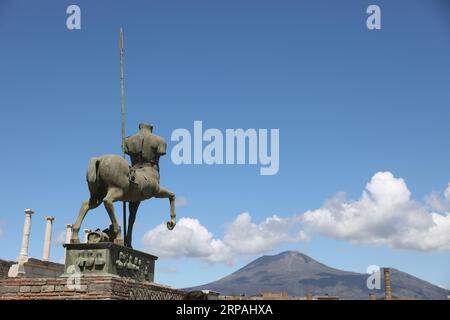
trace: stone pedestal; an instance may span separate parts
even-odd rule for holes
[[[44,275],[39,278],[14,278],[0,279],[0,300],[123,300],[180,300],[185,299],[186,295],[184,291],[153,283],[155,263],[158,257],[112,243],[104,242],[99,243],[65,244],[66,254],[63,276],[58,277],[62,270],[58,274],[50,275]],[[41,262],[47,264],[47,270],[52,262]],[[36,259],[28,259],[26,265]]]
[[[11,261],[7,261],[0,259],[0,279],[7,278],[8,278],[8,274],[10,267],[15,263]]]
[[[98,243],[64,244],[66,250],[65,267],[63,277],[72,277],[77,274],[83,277],[104,276],[129,278],[138,281],[154,282],[154,278],[155,262],[158,258],[152,255],[112,243],[104,242]]]
[[[27,278],[52,277],[58,277],[63,273],[64,267],[62,264],[57,263],[48,261],[44,261],[32,258],[28,258],[17,263],[13,264],[10,268],[8,273],[8,277],[14,278],[18,277]]]
[[[114,277],[106,277],[98,276],[96,277],[85,277],[81,278],[77,286],[73,286],[70,282],[68,278],[34,278],[36,279],[20,278],[0,279],[0,300],[181,300],[185,298],[185,292],[165,286],[153,283],[136,281],[131,279]]]

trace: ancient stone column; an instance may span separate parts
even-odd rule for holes
[[[65,244],[70,244],[70,242],[72,235],[72,231],[73,225],[71,224],[66,224],[66,235]]]
[[[390,269],[388,268],[383,268],[384,274],[385,292],[385,299],[388,300],[392,299],[392,295],[391,280]]]
[[[84,229],[84,234],[85,232],[84,238],[84,242],[87,243],[88,241],[88,237],[89,233],[93,232],[92,231],[91,229]]]
[[[55,218],[51,216],[47,216],[46,219],[46,226],[44,244],[42,261],[49,261],[50,253],[51,242],[52,230],[52,226],[54,219]]]
[[[66,224],[66,235],[65,244],[70,244],[73,230],[73,225],[71,224]],[[66,253],[67,249],[65,249],[64,252],[64,264],[66,260]]]
[[[19,258],[18,256],[18,261],[27,261],[28,259],[28,254],[29,242],[31,227],[31,218],[33,213],[34,215],[34,211],[28,208],[26,209],[25,210],[25,219],[23,233],[22,243]]]

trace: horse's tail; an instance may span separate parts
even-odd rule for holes
[[[87,181],[90,186],[92,186],[96,184],[98,176],[98,169],[101,158],[97,157],[94,157],[90,159],[87,173]]]

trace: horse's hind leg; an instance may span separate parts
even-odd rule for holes
[[[113,203],[118,200],[123,196],[123,192],[121,189],[115,188],[109,188],[106,196],[103,200],[104,205],[108,213],[113,226],[114,232],[116,236],[115,240],[114,238],[114,243],[116,243],[123,246],[123,242],[121,234],[121,228],[115,216]]]
[[[158,198],[169,198],[170,204],[170,218],[171,218],[169,222],[167,222],[167,227],[169,230],[173,230],[176,224],[175,200],[175,194],[172,192],[162,187],[160,187],[160,189],[158,193],[153,197]]]
[[[83,202],[79,212],[79,214],[75,223],[73,226],[72,236],[71,239],[71,243],[80,243],[78,236],[79,230],[82,223],[88,211],[97,207],[101,204],[98,200],[93,200],[92,198],[88,201]]]

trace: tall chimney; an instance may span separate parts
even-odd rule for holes
[[[384,274],[385,292],[385,298],[386,300],[390,300],[392,299],[392,295],[391,280],[390,268],[383,268]]]
[[[51,244],[52,228],[54,217],[50,216],[47,216],[46,219],[46,226],[44,244],[42,261],[49,261]]]
[[[19,257],[18,258],[18,262],[23,262],[27,261],[28,257],[29,242],[31,227],[31,218],[33,213],[34,215],[34,211],[31,209],[27,208],[24,212],[25,212],[25,219],[23,231],[22,243]]]

